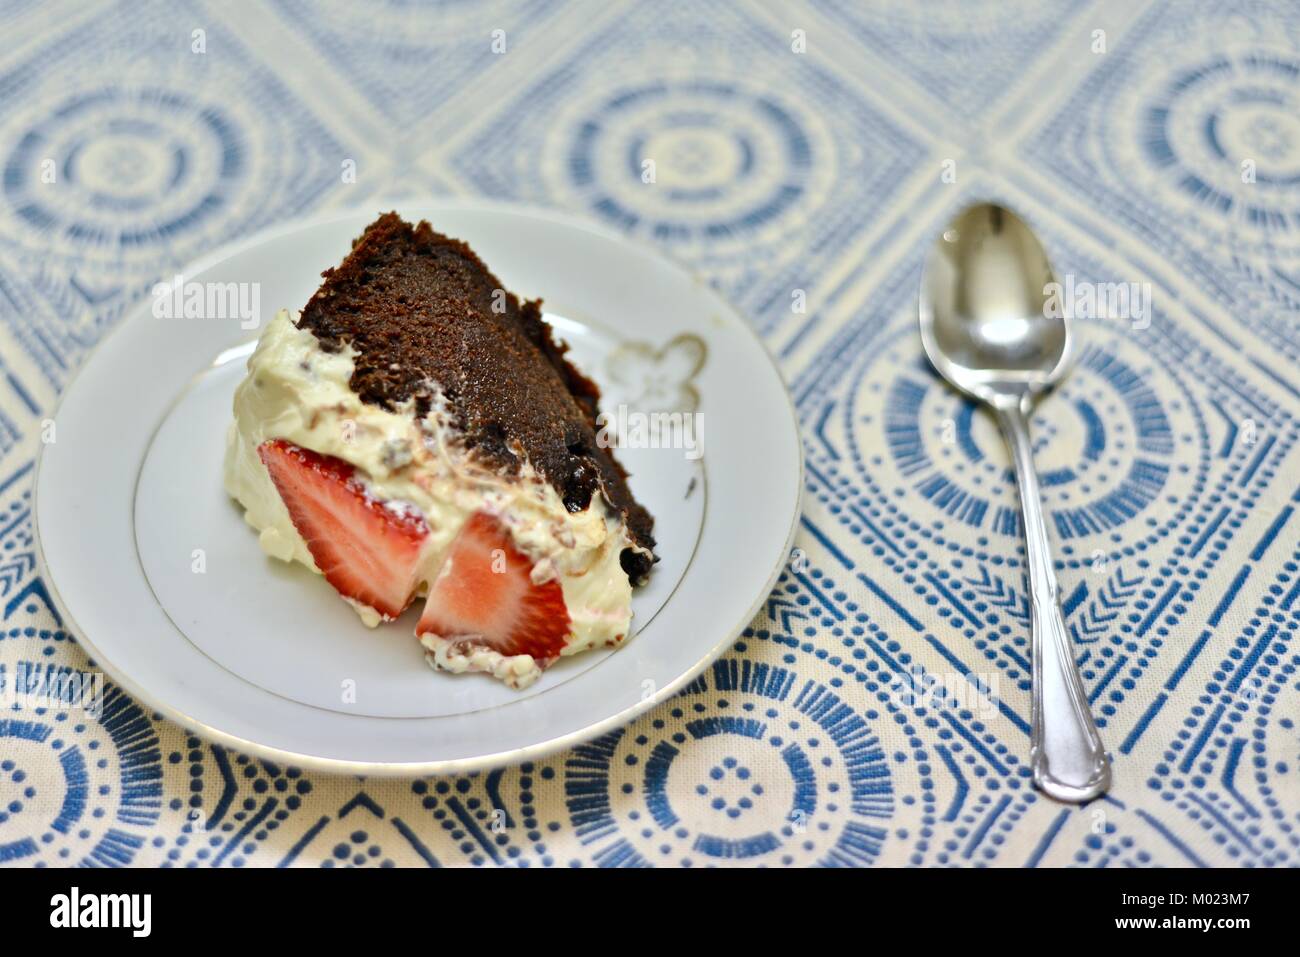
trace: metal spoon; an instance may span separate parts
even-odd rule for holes
[[[1033,701],[1031,759],[1035,784],[1050,797],[1067,802],[1085,802],[1107,791],[1110,773],[1105,751],[1092,718],[1063,619],[1027,426],[1034,400],[1063,377],[1071,340],[1069,321],[1048,288],[1055,281],[1045,253],[1029,227],[1011,211],[993,204],[968,207],[953,221],[934,248],[925,269],[920,292],[920,328],[925,351],[936,370],[956,388],[991,408],[1012,451],[1024,518],[1032,612]]]

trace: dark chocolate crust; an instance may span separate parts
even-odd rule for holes
[[[559,494],[569,511],[583,511],[598,491],[621,516],[633,542],[650,551],[654,546],[652,516],[632,497],[625,472],[611,452],[596,442],[599,389],[566,360],[564,344],[556,341],[540,313],[540,300],[518,302],[464,242],[438,234],[424,220],[414,227],[392,212],[381,215],[353,244],[351,252],[338,267],[323,272],[324,282],[303,310],[298,327],[312,331],[326,351],[338,351],[349,343],[355,351],[355,369],[350,385],[363,401],[391,410],[412,399],[421,417],[429,410],[435,382],[468,449],[482,464],[515,475],[520,468],[519,451]],[[621,564],[634,584],[643,581],[655,559],[630,548],[621,553]]]

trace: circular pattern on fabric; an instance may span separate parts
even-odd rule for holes
[[[1188,224],[1182,231],[1214,244],[1230,241],[1240,254],[1249,250],[1277,255],[1279,245],[1296,250],[1297,188],[1300,184],[1300,91],[1295,82],[1300,63],[1293,51],[1270,48],[1262,37],[1226,54],[1216,33],[1215,42],[1164,44],[1158,56],[1145,57],[1143,62],[1164,63],[1163,69],[1131,73],[1132,82],[1118,89],[1113,109],[1121,136],[1103,141],[1107,164],[1140,195],[1147,196],[1178,215]]]
[[[895,808],[888,761],[870,720],[827,685],[743,659],[726,659],[713,668],[712,683],[702,679],[676,699],[666,718],[648,717],[574,751],[584,759],[565,763],[571,822],[597,839],[592,853],[597,863],[634,863],[674,866],[704,866],[725,862],[755,864],[870,864],[881,854]]]
[[[1185,517],[1204,484],[1208,453],[1206,429],[1192,398],[1175,375],[1123,336],[1095,337],[1053,395],[1038,407],[1031,424],[1043,504],[1053,530],[1066,545],[1063,553],[1093,557],[1093,551],[1144,550]],[[1018,542],[1021,524],[1015,480],[1003,440],[992,419],[940,380],[925,363],[909,331],[869,354],[856,378],[847,410],[846,432],[865,493],[857,504],[885,534],[903,535],[959,523],[965,538],[973,532]]]
[[[104,688],[102,675],[19,660],[3,678],[6,682],[0,726],[0,862],[36,859],[37,865],[87,863],[104,867],[131,863],[141,843],[140,833],[159,820],[155,788],[161,771],[153,729],[140,708],[113,687]]]
[[[770,91],[751,90],[733,80],[651,80],[611,92],[602,88],[567,108],[568,115],[560,125],[564,137],[547,143],[546,172],[558,191],[573,195],[594,213],[617,226],[673,245],[707,248],[715,257],[744,246],[756,232],[787,228],[804,219],[809,199],[827,192],[833,181],[831,136],[812,115],[795,109]]]
[[[81,255],[95,256],[105,250],[156,256],[158,248],[179,236],[210,227],[210,220],[228,208],[230,193],[247,174],[247,147],[237,126],[220,108],[162,88],[110,88],[93,92],[76,92],[58,101],[32,125],[11,138],[15,145],[4,159],[3,189],[6,202],[32,230],[57,236]]]

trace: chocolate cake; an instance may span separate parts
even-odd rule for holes
[[[355,242],[342,264],[323,273],[324,282],[303,310],[297,328],[311,331],[327,353],[351,347],[355,367],[350,386],[363,401],[394,412],[412,399],[418,416],[427,414],[437,389],[469,453],[486,467],[517,475],[521,454],[556,491],[570,512],[583,511],[598,492],[621,518],[631,541],[642,549],[624,548],[619,561],[632,583],[642,582],[653,564],[653,519],[631,494],[623,467],[596,441],[599,388],[566,360],[566,349],[541,316],[539,299],[522,302],[508,291],[466,244],[438,233],[424,220],[414,227],[392,212],[380,216]]]

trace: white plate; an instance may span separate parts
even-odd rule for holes
[[[768,354],[736,313],[699,279],[618,236],[550,212],[477,202],[395,206],[402,215],[468,241],[510,290],[539,297],[578,365],[600,383],[608,411],[625,402],[634,411],[681,410],[698,399],[704,458],[691,461],[682,449],[621,449],[634,492],[655,516],[660,564],[634,599],[633,635],[620,650],[565,658],[523,693],[483,677],[436,674],[425,665],[410,616],[371,632],[316,574],[267,558],[221,487],[221,462],[232,397],[255,333],[235,319],[159,319],[148,300],[99,347],[68,388],[55,419],[54,441],[43,447],[37,475],[36,524],[48,584],[88,653],[118,684],[152,708],[229,746],[295,764],[356,773],[430,774],[463,771],[532,758],[614,729],[681,688],[726,649],[761,606],[786,559],[798,517],[802,453],[792,406]],[[259,283],[262,325],[281,307],[298,310],[384,203],[358,211],[284,227],[237,244],[182,272],[187,283]]]

